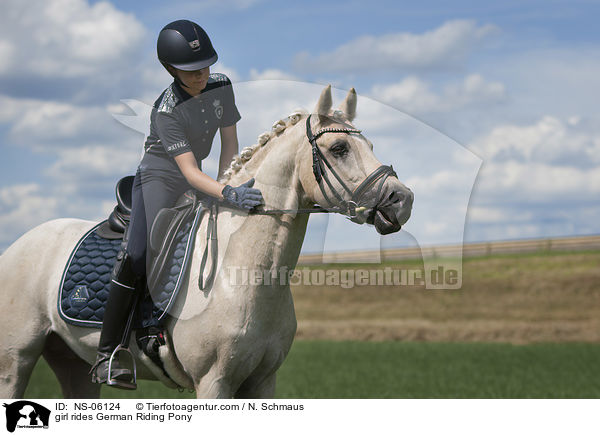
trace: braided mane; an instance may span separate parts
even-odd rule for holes
[[[218,181],[222,183],[226,183],[254,156],[256,152],[269,142],[269,140],[283,133],[287,128],[297,124],[302,117],[310,113],[303,109],[297,109],[287,117],[276,122],[272,126],[271,131],[265,132],[258,136],[256,144],[243,148],[240,153],[234,156],[228,169],[226,169]],[[345,121],[345,116],[343,112],[336,110],[329,114],[331,121]]]
[[[270,139],[279,135],[289,127],[295,125],[303,116],[308,114],[308,112],[302,109],[298,109],[287,117],[278,121],[273,124],[271,131],[263,133],[259,135],[256,144],[243,148],[240,153],[234,156],[228,169],[225,170],[219,181],[226,184],[231,178],[234,175],[239,172],[242,167],[249,161],[260,148],[267,144]]]

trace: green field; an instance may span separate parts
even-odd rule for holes
[[[579,343],[518,345],[492,343],[434,343],[297,341],[279,372],[276,398],[600,398],[600,345]],[[103,387],[102,398],[194,398],[193,394],[169,389],[156,382],[141,381],[137,391],[129,392]],[[26,394],[27,398],[61,398],[58,385],[45,363],[39,363]]]

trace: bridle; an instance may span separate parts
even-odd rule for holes
[[[339,212],[351,218],[356,217],[356,209],[361,203],[362,198],[365,192],[379,180],[381,180],[377,191],[376,198],[379,198],[382,189],[385,182],[389,176],[398,177],[392,166],[382,165],[377,168],[353,191],[348,187],[334,169],[320,149],[316,141],[318,137],[326,133],[333,133],[360,134],[361,130],[350,128],[324,128],[313,134],[310,121],[312,115],[308,115],[306,122],[306,133],[312,148],[313,168],[315,179],[325,199],[331,207],[331,211]],[[346,201],[336,190],[332,184],[326,171],[325,166],[329,169],[345,191],[350,196],[350,200]],[[337,205],[333,205],[333,203],[327,194],[324,184],[326,184],[337,201]]]
[[[324,197],[328,204],[325,208],[318,205],[307,209],[285,209],[251,210],[248,214],[272,215],[290,213],[328,213],[333,212],[342,214],[352,219],[356,217],[359,210],[363,208],[362,199],[366,191],[379,181],[376,198],[379,198],[384,184],[389,176],[398,177],[392,166],[381,165],[368,176],[353,191],[348,187],[318,147],[317,140],[322,134],[329,133],[361,134],[361,130],[350,128],[324,128],[313,133],[311,126],[311,114],[306,118],[306,135],[312,147],[313,173],[316,181]],[[326,168],[332,173],[346,193],[350,196],[350,200],[345,200],[333,185],[329,177]],[[325,188],[325,183],[337,202],[332,201]]]

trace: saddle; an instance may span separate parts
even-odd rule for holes
[[[113,211],[108,218],[108,223],[113,231],[124,233],[126,228],[129,224],[132,206],[132,193],[134,176],[127,176],[118,181],[115,190],[117,204]]]
[[[204,203],[209,202],[208,197],[200,196],[197,191],[190,189],[181,196],[172,208],[161,209],[153,221],[147,247],[150,260],[147,275],[147,285],[149,289],[155,289],[159,286],[161,278],[164,274],[169,259],[174,255],[177,248],[177,235],[186,230],[195,214]],[[106,221],[101,224],[96,230],[96,234],[103,238],[110,240],[124,239],[130,220],[132,207],[132,192],[134,176],[125,176],[117,182],[115,189],[117,204]]]
[[[217,253],[216,226],[217,205],[215,201],[191,190],[180,197],[174,207],[160,210],[151,228],[148,244],[149,265],[146,280],[139,284],[150,291],[142,291],[134,327],[146,328],[162,324],[176,298],[178,292],[184,283],[187,269],[191,262],[196,232],[204,213],[210,211],[208,223],[207,242],[200,267],[200,290],[206,290],[210,288],[215,277]],[[89,230],[78,242],[71,254],[62,276],[59,293],[59,305],[61,317],[67,322],[84,327],[101,327],[113,268],[119,252],[126,241],[128,224],[130,220],[132,175],[118,181],[116,188],[117,204],[109,218]],[[203,281],[204,269],[208,263],[210,267],[208,278]],[[212,261],[207,262],[209,252]]]
[[[126,176],[119,180],[115,189],[117,204],[106,221],[101,224],[96,231],[103,238],[111,240],[122,239],[130,221],[132,202],[132,192],[134,176]]]

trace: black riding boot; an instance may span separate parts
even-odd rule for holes
[[[112,276],[109,295],[105,308],[102,330],[99,342],[96,362],[92,368],[92,382],[99,383],[107,383],[109,376],[108,370],[111,355],[117,346],[121,343],[128,318],[131,311],[135,293],[135,277],[129,266],[129,262],[126,258],[117,274]],[[120,364],[118,352],[112,360],[110,378],[115,381],[112,386],[128,389],[135,389],[136,385],[132,371]]]

